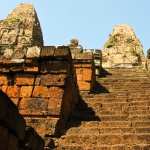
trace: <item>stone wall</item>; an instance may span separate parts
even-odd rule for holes
[[[35,47],[32,48],[32,51],[30,48],[27,52],[26,58],[20,61],[8,60],[3,59],[0,64],[0,85],[3,92],[7,94],[12,101],[18,106],[20,112],[25,118],[27,125],[32,126],[37,131],[39,135],[43,137],[46,135],[59,134],[56,132],[60,132],[60,128],[62,129],[70,115],[78,99],[78,90],[76,82],[76,77],[74,76],[74,72],[72,64],[71,59],[70,49],[67,47],[61,46],[57,48],[52,46],[47,47],[43,47],[38,54],[34,53]]]
[[[44,142],[34,129],[30,130],[28,130],[32,128],[31,127],[27,127],[24,119],[22,115],[20,115],[20,114],[17,107],[16,106],[4,92],[0,91],[0,132],[0,149],[3,150],[21,150],[19,149],[26,150],[32,147],[32,150],[43,150],[44,148]]]
[[[3,55],[3,54],[8,58],[12,57],[12,54],[14,59],[23,58],[25,53],[26,53],[28,47],[35,46],[43,46],[43,38],[41,29],[39,21],[36,13],[35,10],[32,5],[28,4],[20,4],[11,12],[5,20],[1,20],[0,23],[0,54]]]
[[[94,89],[96,79],[95,72],[95,67],[93,53],[88,53],[88,52],[86,53],[79,53],[75,55],[73,61],[76,72],[78,86],[80,91],[92,91],[93,87]]]

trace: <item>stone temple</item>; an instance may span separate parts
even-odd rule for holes
[[[6,19],[0,21],[0,150],[150,150],[150,56],[150,51],[147,52],[148,56],[144,56],[143,47],[136,35],[134,31],[130,26],[123,24],[115,26],[107,41],[102,49],[84,49],[79,43],[78,39],[72,39],[68,46],[60,46],[44,45],[41,27],[35,10],[32,5],[23,3],[19,5],[10,13]]]

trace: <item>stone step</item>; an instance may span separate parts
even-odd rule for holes
[[[147,144],[143,145],[145,144],[141,145],[143,144],[134,145],[118,144],[117,146],[117,144],[112,146],[104,145],[98,145],[92,144],[94,145],[90,144],[92,145],[86,145],[82,144],[84,145],[72,144],[67,144],[69,145],[65,144],[67,145],[59,145],[59,147],[55,150],[148,150],[150,149],[150,145]]]
[[[126,102],[119,101],[121,102],[110,102],[112,103],[108,102],[101,102],[101,100],[97,101],[99,100],[93,100],[93,101],[91,100],[87,101],[89,100],[85,100],[85,103],[88,105],[92,106],[97,105],[95,106],[99,105],[103,107],[112,107],[121,106],[119,107],[124,106],[150,106],[150,100],[142,101],[144,100],[134,101],[134,99],[131,100],[133,101],[128,101],[131,99],[127,100]]]
[[[88,121],[96,119],[102,121],[128,121],[132,120],[137,121],[143,120],[148,121],[150,120],[150,114],[146,115],[148,114],[134,114],[132,115],[128,113],[123,114],[119,114],[115,115],[116,114],[110,115],[102,115],[98,113],[93,112],[91,111],[92,112],[83,111],[79,111],[75,113],[74,113],[72,117],[75,119],[84,120]]]
[[[91,146],[92,144],[99,145],[106,145],[111,146],[117,144],[125,144],[129,145],[144,144],[150,144],[150,134],[109,134],[97,135],[93,135],[89,134],[83,135],[77,134],[79,135],[72,135],[62,136],[60,140],[60,144],[67,144],[65,143],[72,144],[76,144],[83,145],[81,144],[88,145],[90,142]]]
[[[91,105],[90,104],[86,106],[88,107],[83,108],[85,107],[80,107],[76,110],[74,111],[73,115],[75,115],[79,113],[83,115],[92,115],[97,114],[101,115],[105,114],[107,115],[124,114],[129,115],[136,114],[134,115],[142,114],[140,115],[144,114],[149,115],[150,113],[150,106],[135,106],[137,105],[128,106],[128,104],[126,105],[118,105],[114,106],[114,105],[108,107],[104,107],[104,105],[102,104],[96,103],[98,104]]]
[[[132,99],[132,96],[125,96],[127,97],[123,96],[118,96],[114,97],[110,98],[112,97],[102,96],[104,97],[89,98],[83,98],[82,100],[87,103],[124,103],[128,102],[129,104],[129,102],[133,103],[140,102],[150,102],[150,96],[142,96],[141,98],[137,96],[138,97],[133,97]]]
[[[113,111],[115,112],[109,111],[100,111],[96,110],[98,111],[95,110],[95,112],[96,116],[107,115],[118,115],[116,114],[123,115],[127,115],[125,114],[132,115],[144,115],[142,114],[149,115],[150,114],[149,111],[144,110],[146,111],[125,111],[127,110],[121,111]]]
[[[126,92],[118,93],[100,93],[98,94],[85,92],[81,92],[81,96],[84,98],[100,98],[98,97],[102,98],[106,98],[104,97],[110,98],[114,97],[115,98],[119,96],[127,97],[128,96],[132,96],[136,97],[137,95],[140,96],[150,96],[149,89],[145,90],[146,89],[143,90],[141,89],[140,93],[131,93],[133,92],[129,93],[124,93]]]
[[[126,69],[117,68],[113,69],[108,69],[111,75],[105,77],[97,78],[97,82],[99,85],[99,91],[96,90],[96,93],[81,92],[82,100],[78,107],[74,112],[68,124],[67,128],[66,135],[62,136],[59,141],[58,150],[96,150],[150,150],[150,91],[150,76],[143,70],[138,67],[134,67],[136,68]]]
[[[68,127],[67,127],[68,129],[74,127],[81,128],[79,127],[84,128],[86,129],[87,128],[132,128],[130,127],[135,128],[149,128],[150,126],[150,121],[101,121],[103,122],[99,121],[88,121],[90,122],[86,121],[73,120],[68,123]]]
[[[150,133],[150,124],[149,127],[146,128],[142,127],[138,128],[140,127],[137,128],[133,127],[124,128],[118,127],[111,128],[113,127],[108,128],[104,127],[106,128],[98,127],[100,126],[94,127],[85,128],[81,126],[79,127],[74,127],[70,128],[67,132],[67,135],[72,135],[73,133],[73,135],[77,134],[84,135],[88,134],[89,136],[89,134],[94,135],[112,134],[145,134]]]
[[[75,127],[80,125],[81,126],[84,128],[86,128],[97,127],[97,126],[102,128],[107,127],[105,128],[114,127],[119,127],[123,128],[124,126],[124,128],[131,127],[133,124],[131,121],[108,121],[110,122],[106,121],[102,121],[104,122],[98,121],[83,121],[75,120],[71,120],[68,124],[69,127]],[[139,126],[145,127],[149,127],[150,121],[148,122],[134,122],[134,127],[135,126],[141,127]]]

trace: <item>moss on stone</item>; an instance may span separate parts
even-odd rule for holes
[[[117,36],[119,35],[114,35],[113,37],[111,34],[109,40],[105,43],[104,48],[110,48],[114,46],[115,46],[115,45],[117,41]]]

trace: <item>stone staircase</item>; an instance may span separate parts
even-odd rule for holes
[[[97,87],[95,92],[91,93],[85,92],[81,93],[81,100],[68,123],[67,127],[64,131],[64,134],[59,139],[55,141],[58,150],[150,150],[150,77],[145,71],[138,67],[128,69],[118,68],[106,70],[102,77],[97,79]]]

